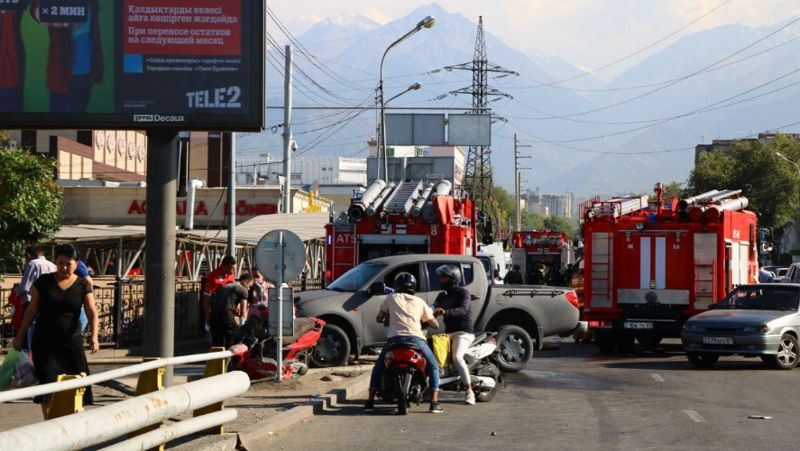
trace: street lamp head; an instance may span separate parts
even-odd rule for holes
[[[782,158],[785,158],[784,155],[777,151],[774,151],[774,153],[778,156]]]
[[[411,90],[418,90],[421,88],[421,84],[417,82],[411,85],[410,85],[408,89]]]
[[[428,16],[418,23],[416,27],[417,29],[428,28],[428,29],[433,27],[435,23],[435,19],[431,16]]]

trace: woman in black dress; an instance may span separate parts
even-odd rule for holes
[[[87,313],[92,334],[91,343],[91,352],[96,353],[99,347],[98,336],[98,317],[91,286],[83,279],[74,274],[77,265],[76,250],[72,245],[66,244],[55,247],[55,262],[57,269],[55,273],[41,275],[36,281],[31,292],[31,300],[22,320],[20,330],[24,332],[36,317],[36,321],[31,348],[36,375],[40,384],[55,382],[60,374],[76,375],[82,373],[89,374],[88,366],[83,346],[79,317],[82,305]],[[41,404],[44,418],[48,419],[49,395],[35,397],[34,402]],[[92,404],[91,387],[87,387],[84,397],[85,404]],[[24,334],[20,332],[15,341],[15,349],[20,350]]]

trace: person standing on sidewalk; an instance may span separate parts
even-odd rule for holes
[[[53,273],[57,270],[56,265],[45,258],[43,248],[39,246],[30,246],[25,250],[25,255],[27,262],[21,281],[16,288],[17,296],[23,297],[22,302],[22,310],[23,318],[31,300],[31,292],[35,282],[41,275]],[[30,346],[36,322],[34,317],[25,336],[25,340],[20,347],[26,353],[30,352]]]
[[[23,318],[20,332],[16,336],[14,344],[15,349],[20,350],[24,341],[25,330],[38,314],[37,326],[34,332],[31,348],[36,376],[40,384],[55,382],[60,374],[76,375],[81,373],[90,374],[83,345],[83,341],[80,331],[79,316],[82,305],[86,310],[91,328],[91,353],[95,353],[99,350],[98,329],[98,316],[92,289],[85,280],[74,273],[77,265],[76,250],[71,244],[57,245],[55,251],[57,272],[43,275],[37,279],[31,292],[31,302]],[[34,397],[34,402],[41,404],[45,421],[49,417],[48,407],[50,395]],[[91,387],[87,387],[84,393],[84,404],[90,406],[93,402]]]
[[[453,265],[441,265],[436,270],[441,285],[445,288],[444,292],[439,293],[434,304],[434,316],[444,316],[445,332],[450,336],[453,362],[466,389],[465,403],[469,405],[475,405],[475,395],[472,390],[471,379],[468,367],[464,359],[465,354],[474,340],[474,333],[471,310],[471,295],[467,290],[459,285],[461,281],[461,270]]]
[[[426,371],[430,379],[432,394],[430,408],[430,413],[440,413],[444,412],[438,401],[439,387],[439,369],[435,356],[428,345],[422,330],[422,324],[427,323],[433,328],[438,328],[438,324],[429,306],[420,298],[414,295],[417,287],[416,278],[410,273],[402,272],[396,276],[393,284],[395,292],[385,298],[380,308],[376,321],[383,322],[388,316],[389,322],[388,338],[372,370],[370,381],[368,399],[365,405],[364,412],[374,412],[374,399],[377,391],[381,386],[381,380],[386,369],[384,359],[389,349],[396,343],[404,343],[416,345],[422,353],[426,361]]]
[[[211,301],[210,330],[212,337],[212,346],[227,348],[233,344],[233,335],[237,327],[236,317],[240,318],[238,325],[244,325],[247,313],[247,307],[248,291],[254,283],[252,276],[244,272],[237,283],[228,284],[217,290]]]
[[[205,314],[205,323],[209,324],[211,312],[211,298],[218,290],[224,286],[235,282],[236,262],[234,256],[226,255],[222,260],[220,265],[214,270],[206,276],[203,288],[202,299],[203,297],[203,307]]]

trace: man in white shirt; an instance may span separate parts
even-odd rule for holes
[[[30,293],[34,283],[41,275],[53,273],[57,270],[56,265],[45,258],[43,248],[39,246],[29,246],[25,252],[27,262],[21,281],[16,288],[17,295],[23,297],[22,304],[23,314],[31,299]],[[27,353],[32,339],[33,330],[35,326],[35,321],[29,328],[26,340],[21,349]]]
[[[413,275],[409,273],[400,273],[394,278],[394,293],[388,295],[383,301],[376,321],[383,322],[388,316],[390,324],[386,343],[373,369],[370,381],[369,396],[364,409],[366,413],[374,410],[374,399],[376,392],[380,387],[385,368],[384,358],[391,346],[397,343],[406,343],[413,344],[420,349],[426,361],[426,371],[430,379],[432,394],[430,412],[439,413],[444,412],[438,401],[439,381],[439,368],[435,357],[428,345],[422,327],[422,323],[427,323],[433,328],[437,328],[438,324],[429,306],[420,298],[414,295],[417,284]]]

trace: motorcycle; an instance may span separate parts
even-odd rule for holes
[[[465,354],[464,358],[469,370],[472,388],[478,402],[487,402],[493,399],[502,384],[502,374],[496,361],[497,345],[496,338],[497,332],[477,334],[475,338]],[[461,391],[464,385],[458,372],[454,365],[450,364],[446,367],[440,369],[440,390],[455,391]]]
[[[398,343],[389,348],[384,359],[386,369],[383,376],[381,391],[377,394],[384,402],[397,402],[397,413],[405,416],[412,402],[418,405],[422,402],[424,393],[428,387],[428,380],[426,374],[426,361],[420,349],[412,344]],[[497,348],[495,333],[485,333],[477,336],[465,355],[471,377],[471,384],[478,401],[487,402],[494,398],[502,383],[502,375],[495,360]],[[441,369],[440,390],[462,391],[463,382],[455,368],[451,365]]]
[[[256,380],[275,376],[277,370],[276,349],[276,342],[275,337],[270,336],[267,330],[265,309],[257,315],[251,315],[246,322],[236,333],[238,343],[228,348],[233,354],[229,362],[229,370],[240,370],[246,372],[251,380]],[[295,318],[293,336],[283,336],[281,379],[295,379],[307,373],[308,369],[308,357],[319,340],[326,322],[319,318]]]

